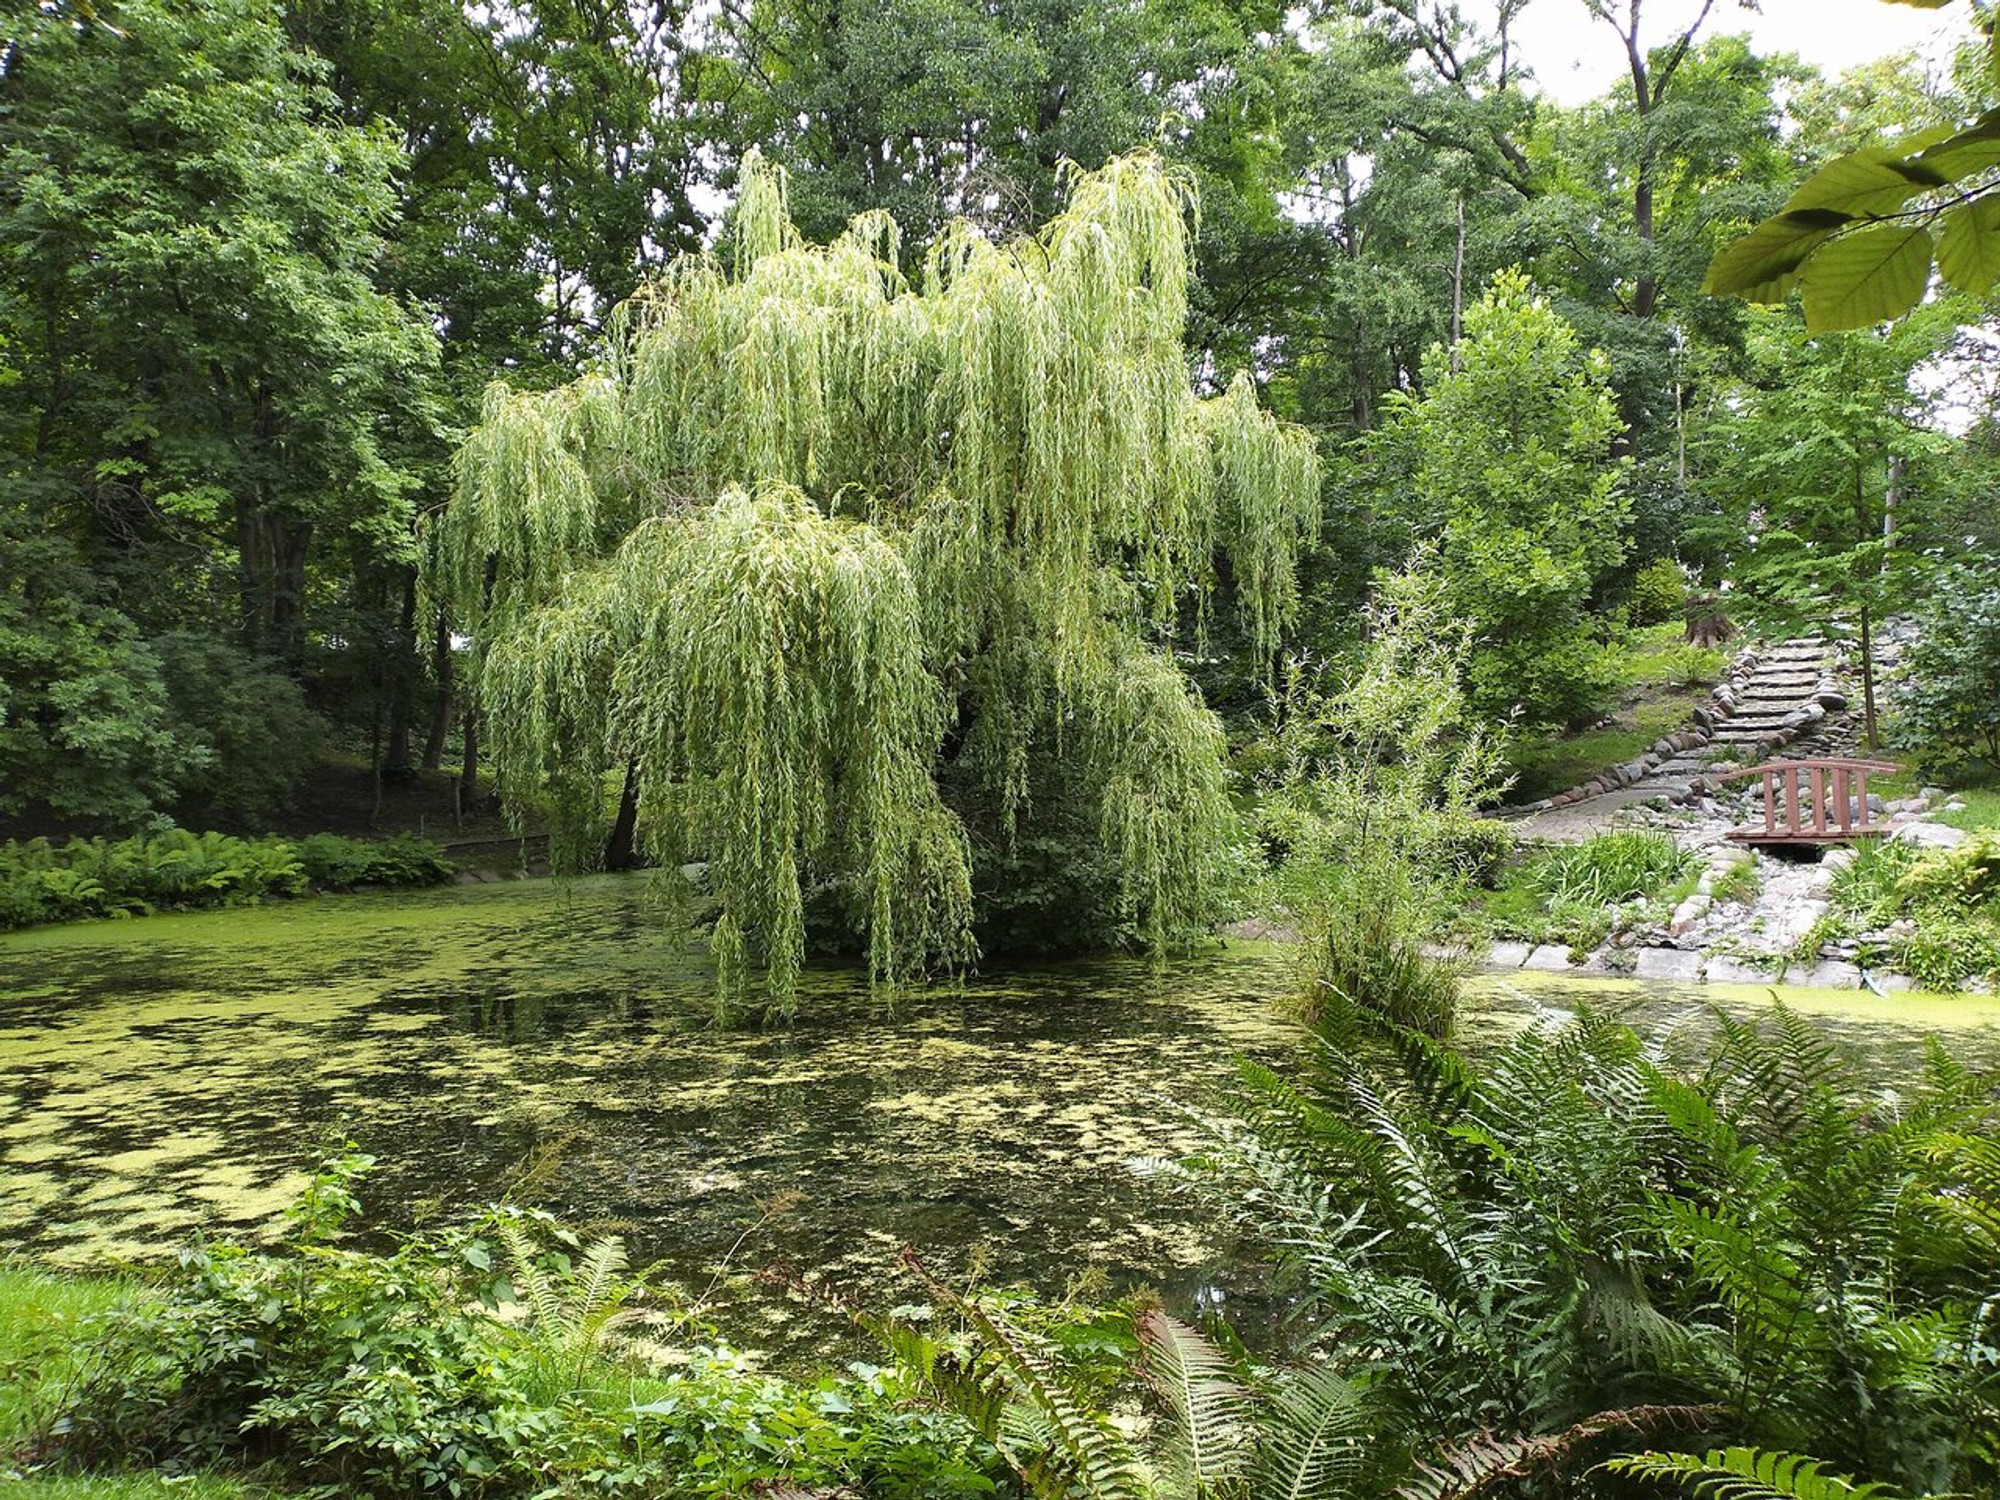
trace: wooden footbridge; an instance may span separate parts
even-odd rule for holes
[[[1764,823],[1733,829],[1727,838],[1745,844],[1797,844],[1848,843],[1885,836],[1889,827],[1874,821],[1866,787],[1871,774],[1893,774],[1902,768],[1894,763],[1869,760],[1826,758],[1775,761],[1717,778],[1723,782],[1762,777]]]

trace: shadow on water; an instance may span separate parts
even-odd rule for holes
[[[665,939],[636,879],[605,878],[299,903],[21,934],[0,944],[0,1246],[73,1259],[157,1256],[196,1228],[268,1233],[316,1149],[345,1133],[380,1159],[366,1195],[387,1228],[418,1227],[503,1198],[540,1204],[581,1226],[624,1234],[638,1257],[700,1287],[720,1270],[789,1266],[887,1305],[897,1247],[911,1242],[942,1266],[1057,1291],[1082,1268],[1157,1285],[1181,1307],[1224,1304],[1255,1322],[1273,1311],[1255,1254],[1163,1178],[1157,1167],[1197,1144],[1184,1110],[1213,1101],[1243,1054],[1282,1064],[1296,1043],[1270,1003],[1286,985],[1283,955],[1239,952],[1164,968],[1112,960],[1007,971],[884,1006],[849,972],[813,975],[792,1027],[717,1030],[706,968]],[[1467,1038],[1476,1046],[1522,1023],[1537,1007],[1610,1002],[1654,1023],[1689,1010],[1694,991],[1522,977],[1475,981]],[[2000,1058],[1994,1011],[1881,1001],[1845,996],[1838,1025],[1902,1069],[1919,1057],[1924,1026],[1956,1027],[1984,1057]],[[775,1292],[737,1280],[726,1327],[740,1341],[779,1350],[806,1348],[828,1331]]]

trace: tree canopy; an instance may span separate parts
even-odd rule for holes
[[[997,242],[963,221],[946,228],[907,281],[894,221],[874,211],[825,247],[806,243],[789,220],[786,173],[753,160],[733,220],[731,268],[706,255],[684,258],[625,305],[603,358],[577,381],[544,393],[495,388],[459,456],[455,497],[435,526],[433,583],[473,639],[502,790],[519,803],[546,798],[572,865],[599,842],[619,769],[635,774],[637,837],[685,902],[711,897],[724,994],[737,997],[760,967],[775,1006],[788,1006],[813,915],[865,939],[871,972],[890,981],[968,956],[975,920],[972,839],[1007,842],[1046,811],[1035,800],[1044,763],[1059,754],[1080,785],[1117,874],[1109,899],[1147,942],[1166,946],[1201,926],[1224,882],[1231,830],[1216,723],[1161,644],[1202,624],[1221,593],[1266,655],[1296,605],[1296,557],[1318,514],[1318,461],[1309,435],[1264,413],[1247,375],[1207,401],[1195,397],[1184,354],[1193,201],[1187,177],[1142,154],[1071,176],[1069,206],[1038,235]]]

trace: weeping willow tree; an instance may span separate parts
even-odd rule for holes
[[[1035,789],[1052,763],[1087,794],[1119,921],[1148,945],[1167,947],[1207,922],[1231,842],[1218,726],[1160,644],[1228,597],[1256,648],[1269,654],[1296,607],[1295,557],[1317,514],[1318,463],[1308,435],[1261,412],[1247,376],[1213,399],[1196,399],[1183,350],[1193,201],[1187,181],[1144,156],[1071,177],[1070,208],[1037,237],[997,244],[964,223],[946,230],[908,279],[894,223],[864,214],[832,245],[806,245],[789,221],[784,173],[752,159],[735,212],[732,263],[686,258],[618,310],[601,363],[569,386],[536,393],[494,387],[458,458],[455,497],[435,522],[429,583],[474,642],[474,678],[503,797],[551,809],[557,858],[575,868],[599,848],[622,781],[633,789],[637,841],[690,912],[709,901],[724,1003],[761,975],[776,1008],[789,1010],[811,923],[863,940],[873,974],[887,983],[970,959],[975,918],[972,842],[1007,844],[1036,823]]]

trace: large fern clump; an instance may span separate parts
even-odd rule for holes
[[[1569,1462],[1615,1454],[1618,1414],[1674,1411],[1684,1434],[1818,1457],[1835,1470],[1912,1493],[1967,1491],[1995,1482],[2000,1409],[2000,1274],[1991,1084],[1935,1049],[1920,1087],[1883,1097],[1806,1020],[1780,1007],[1762,1025],[1715,1015],[1713,1044],[1688,1068],[1623,1024],[1594,1013],[1532,1026],[1477,1065],[1415,1033],[1348,1012],[1326,1027],[1304,1077],[1246,1066],[1243,1113],[1216,1122],[1202,1179],[1237,1208],[1297,1281],[1306,1349],[1370,1390],[1445,1494],[1519,1445],[1602,1428]]]
[[[1330,1003],[1319,1018],[1313,1064],[1296,1078],[1247,1064],[1240,1112],[1210,1121],[1211,1145],[1190,1167],[1194,1181],[1234,1208],[1290,1275],[1297,1316],[1287,1348],[1254,1358],[1225,1326],[1201,1332],[1142,1299],[1079,1339],[1050,1336],[1050,1310],[1014,1297],[955,1290],[912,1261],[956,1330],[890,1323],[889,1344],[921,1393],[975,1421],[1034,1496],[1107,1500],[1424,1500],[1684,1492],[1709,1500],[1853,1500],[1993,1493],[2000,1476],[2000,1159],[1992,1079],[1971,1074],[1935,1045],[1920,1084],[1901,1095],[1871,1090],[1820,1031],[1782,1006],[1760,1024],[1715,1014],[1705,1046],[1674,1032],[1657,1043],[1598,1013],[1536,1023],[1478,1063],[1360,1003]]]
[[[1059,760],[1115,873],[1101,895],[1117,922],[1157,949],[1203,928],[1232,862],[1219,728],[1161,643],[1207,613],[1222,576],[1254,646],[1268,657],[1296,605],[1295,561],[1317,518],[1318,465],[1310,437],[1262,412],[1248,377],[1198,400],[1184,351],[1193,199],[1187,178],[1143,154],[1070,176],[1070,207],[1034,238],[997,244],[963,223],[943,233],[909,277],[894,223],[870,212],[829,246],[805,244],[788,218],[784,172],[751,159],[733,221],[733,263],[686,258],[620,310],[597,367],[554,391],[493,390],[458,457],[456,495],[431,529],[429,582],[468,633],[503,794],[552,811],[557,857],[586,864],[625,781],[641,845],[685,900],[711,902],[725,999],[761,974],[777,1009],[790,1007],[812,917],[864,941],[872,972],[888,981],[967,957],[974,925],[973,844],[1004,848],[1039,815],[1032,794]]]

